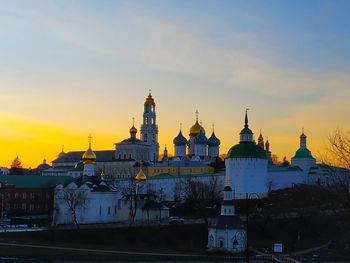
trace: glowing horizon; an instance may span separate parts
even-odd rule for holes
[[[1,30],[0,59],[0,165],[9,167],[13,159],[18,155],[24,167],[37,167],[45,157],[49,163],[54,160],[64,144],[65,151],[87,150],[89,133],[93,136],[93,150],[114,149],[114,144],[128,137],[133,117],[137,128],[140,129],[144,101],[150,88],[155,99],[159,132],[160,155],[167,144],[169,153],[173,154],[172,140],[178,133],[181,122],[184,136],[188,137],[188,131],[195,121],[196,108],[208,136],[214,122],[216,135],[221,141],[220,154],[226,153],[239,139],[238,135],[243,126],[245,108],[250,107],[249,124],[257,139],[261,128],[264,139],[269,138],[271,153],[290,159],[299,147],[299,136],[303,126],[308,137],[308,147],[316,158],[322,150],[328,135],[338,127],[346,133],[350,131],[348,102],[350,77],[350,20],[348,13],[350,3],[343,1],[311,1],[303,3],[284,3],[252,1],[248,4],[244,1],[200,1],[168,2],[151,0],[140,3],[125,1],[57,1],[15,1],[4,2],[0,14]]]

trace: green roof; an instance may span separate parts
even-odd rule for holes
[[[241,130],[240,134],[253,134],[253,132],[247,127],[245,127]]]
[[[234,146],[228,151],[227,158],[253,158],[266,159],[266,153],[262,148],[258,146],[253,142],[240,142],[240,143]]]
[[[17,188],[32,189],[40,189],[54,187],[60,184],[62,184],[73,180],[73,178],[69,176],[50,176],[28,175],[1,175],[0,178],[0,183],[3,184],[7,184],[14,185],[16,189]]]
[[[306,148],[299,148],[296,152],[295,156],[292,158],[307,158],[314,159],[310,151]]]

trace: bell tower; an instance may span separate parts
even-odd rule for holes
[[[156,114],[155,107],[156,105],[153,98],[151,94],[151,90],[149,90],[149,94],[144,104],[143,123],[141,126],[141,140],[147,143],[151,146],[150,149],[150,160],[154,162],[158,161],[159,155],[158,131],[158,127],[156,123]]]

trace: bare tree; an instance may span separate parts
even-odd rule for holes
[[[132,179],[130,180],[129,180],[128,184],[122,188],[122,196],[124,200],[126,200],[128,205],[130,218],[130,224],[134,224],[135,223],[135,219],[138,207],[139,192],[143,189],[143,185],[137,185],[137,183]]]
[[[79,189],[65,188],[67,189],[63,189],[63,199],[67,206],[69,211],[73,217],[73,221],[77,228],[78,230],[79,228],[79,223],[77,219],[77,211],[86,207],[87,205],[88,197],[87,199],[87,194],[85,189]]]
[[[185,192],[185,203],[189,210],[196,213],[206,221],[208,216],[208,210],[214,211],[219,205],[221,197],[221,188],[217,177],[212,177],[207,181],[196,181],[189,177],[187,180],[183,181],[183,188]]]
[[[345,168],[350,169],[350,137],[346,136],[344,132],[343,133],[340,129],[336,129],[333,133],[328,136],[328,144],[326,148],[327,153],[328,153],[327,157],[331,159],[327,162],[331,161],[331,165],[337,165],[337,166]]]

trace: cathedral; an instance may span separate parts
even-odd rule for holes
[[[256,144],[254,134],[250,127],[247,110],[245,114],[243,128],[240,133],[238,143],[232,146],[226,155],[224,167],[217,169],[216,164],[219,159],[221,141],[212,130],[208,139],[205,129],[198,120],[198,111],[196,111],[195,121],[188,131],[188,138],[184,133],[181,125],[178,133],[173,140],[174,150],[174,156],[170,158],[166,146],[162,158],[159,157],[158,128],[156,114],[156,103],[150,91],[143,104],[143,121],[140,127],[140,136],[134,122],[129,130],[130,137],[116,143],[114,150],[92,151],[91,137],[89,137],[89,147],[87,152],[82,151],[62,152],[58,155],[57,159],[52,162],[52,166],[41,172],[45,176],[56,175],[54,176],[66,175],[78,177],[84,174],[88,175],[93,174],[100,175],[109,180],[125,180],[133,178],[141,168],[155,188],[167,189],[168,194],[173,192],[174,182],[188,176],[197,180],[208,180],[214,177],[218,178],[223,186],[224,177],[230,178],[234,198],[244,198],[246,194],[254,193],[264,198],[270,190],[287,188],[299,184],[328,184],[330,179],[322,164],[318,164],[307,147],[307,137],[303,130],[300,136],[300,145],[291,161],[291,165],[279,166],[273,163],[271,157],[270,144],[268,140],[264,141],[261,130]],[[86,154],[90,154],[94,160],[94,165],[90,165],[88,161],[84,162]],[[169,194],[169,201],[174,197]]]
[[[198,121],[198,111],[196,111],[196,121],[189,131],[189,140],[183,136],[181,128],[178,135],[173,139],[175,156],[169,159],[166,147],[161,161],[159,156],[158,128],[156,114],[156,104],[150,90],[144,102],[143,109],[142,123],[140,129],[140,134],[138,137],[138,129],[135,127],[134,118],[132,126],[129,130],[129,137],[115,144],[115,150],[94,151],[96,158],[95,172],[104,174],[106,178],[115,179],[132,178],[137,172],[140,161],[144,164],[145,173],[150,176],[162,174],[166,173],[171,175],[192,174],[202,174],[213,173],[214,169],[210,164],[216,160],[219,156],[219,151],[220,141],[216,136],[213,129],[211,136],[208,139],[205,134],[205,130]],[[66,153],[63,150],[54,161],[52,167],[44,171],[42,175],[69,175],[73,177],[79,177],[83,172],[83,151],[74,151]],[[89,137],[89,144],[91,148],[91,137]]]
[[[173,139],[174,147],[175,159],[173,160],[180,161],[178,160],[188,159],[196,161],[209,161],[219,157],[219,147],[221,142],[216,136],[213,129],[211,136],[208,139],[205,134],[205,130],[202,126],[198,121],[198,109],[196,112],[196,121],[194,125],[190,128],[189,133],[189,138],[188,140],[183,136],[181,128],[178,135]]]

